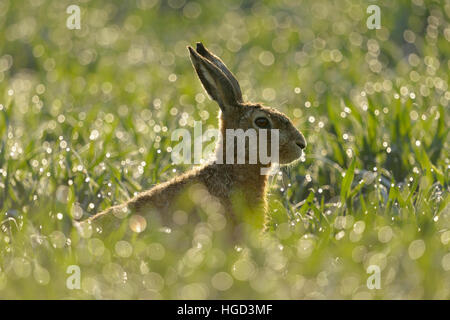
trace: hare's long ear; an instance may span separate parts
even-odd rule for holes
[[[225,74],[232,84],[234,92],[239,101],[242,102],[242,95],[240,86],[238,81],[231,71],[230,71],[221,59],[215,55],[205,48],[203,44],[199,41],[196,45],[196,49],[198,53],[214,64]]]
[[[195,70],[203,86],[211,98],[217,102],[222,110],[222,111],[226,112],[229,107],[235,106],[242,102],[242,97],[240,93],[240,88],[238,92],[234,87],[233,83],[227,75],[211,60],[195,51],[192,47],[188,46],[188,49],[190,53],[190,57]]]

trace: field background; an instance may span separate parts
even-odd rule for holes
[[[348,299],[450,299],[449,114],[450,0],[355,1],[290,0],[272,1],[98,0],[94,1],[0,0],[0,298],[153,299],[157,298]],[[224,217],[206,211],[207,222],[192,226],[185,224],[186,231],[159,229],[123,238],[95,233],[81,238],[71,225],[72,218],[86,217],[190,168],[171,164],[170,153],[172,129],[192,126],[195,119],[203,121],[204,127],[216,127],[217,106],[206,97],[189,61],[186,46],[198,40],[220,56],[237,75],[247,100],[257,100],[286,112],[308,140],[305,158],[271,178],[270,199],[272,230],[263,239],[251,234],[246,245],[230,248],[219,240]],[[67,7],[72,3],[81,7],[81,30],[66,29]],[[373,3],[381,7],[381,30],[368,30],[366,8]],[[82,288],[70,291],[66,286],[69,265],[80,266]],[[366,286],[369,265],[378,265],[381,272],[381,289],[371,290]],[[195,196],[191,198],[193,204],[211,210]]]

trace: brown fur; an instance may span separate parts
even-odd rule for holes
[[[235,197],[241,197],[246,208],[254,212],[256,220],[262,221],[267,220],[266,195],[267,175],[261,175],[260,169],[265,166],[260,163],[254,164],[221,164],[214,161],[201,167],[193,169],[167,182],[158,185],[147,191],[143,192],[122,205],[112,207],[88,219],[90,223],[119,210],[127,209],[144,216],[152,209],[159,212],[165,224],[171,224],[170,212],[174,210],[174,204],[179,196],[190,186],[198,184],[204,187],[212,197],[218,200],[224,209],[224,213],[231,225],[236,225],[242,222],[242,215],[235,203]],[[306,143],[303,136],[286,116],[275,109],[252,103],[244,103],[238,82],[220,59],[211,53],[199,43],[196,51],[188,46],[192,62],[203,85],[208,93],[220,106],[219,125],[224,138],[226,129],[241,129],[245,130],[255,127],[255,118],[263,116],[269,120],[272,128],[279,129],[280,134],[279,143],[279,154],[281,163],[289,163],[299,158]],[[223,156],[226,157],[226,140],[222,139],[217,146],[217,150],[224,150]],[[246,155],[248,151],[248,144],[246,144]]]

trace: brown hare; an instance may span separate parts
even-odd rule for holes
[[[193,66],[204,88],[210,97],[217,102],[220,108],[219,117],[220,139],[216,147],[216,160],[210,162],[139,194],[125,203],[112,207],[91,217],[86,220],[89,224],[103,220],[104,217],[125,215],[129,212],[133,212],[140,222],[155,214],[161,217],[162,225],[170,226],[176,208],[177,198],[192,186],[200,188],[206,196],[220,204],[223,213],[229,226],[237,226],[244,222],[263,229],[267,222],[266,191],[267,175],[261,174],[261,168],[270,167],[271,163],[263,164],[259,160],[253,164],[246,163],[241,164],[224,161],[231,149],[226,146],[227,141],[225,137],[228,129],[256,130],[267,129],[278,129],[279,164],[287,164],[293,162],[302,155],[302,151],[306,146],[306,141],[301,132],[296,129],[288,117],[275,109],[256,103],[244,102],[238,81],[225,65],[222,60],[206,49],[202,43],[197,43],[196,50],[189,46],[188,48]],[[245,144],[245,157],[248,161],[249,145]],[[243,210],[252,213],[244,218]],[[271,146],[272,140],[268,138],[267,144]],[[235,158],[235,150],[231,150]]]

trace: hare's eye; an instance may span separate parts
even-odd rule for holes
[[[260,117],[256,118],[254,122],[255,122],[256,126],[258,126],[260,128],[266,129],[270,128],[270,122],[267,118],[263,117]]]

